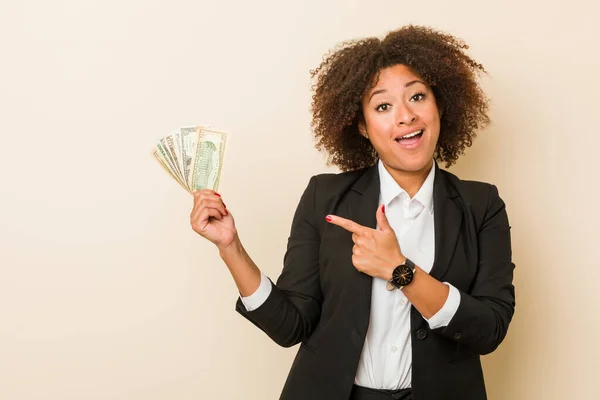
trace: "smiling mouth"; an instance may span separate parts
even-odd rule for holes
[[[404,141],[417,141],[422,136],[424,131],[421,129],[397,138],[396,137],[395,141],[400,143]]]

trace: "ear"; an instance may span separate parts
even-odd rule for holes
[[[364,122],[361,117],[358,123],[358,129],[360,134],[364,137],[368,139],[369,137],[367,132],[365,123]]]

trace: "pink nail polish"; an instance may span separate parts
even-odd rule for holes
[[[326,216],[326,221],[330,222],[332,220],[331,216]]]

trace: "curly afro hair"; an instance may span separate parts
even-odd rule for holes
[[[327,53],[319,67],[311,71],[311,78],[316,78],[313,88],[312,107],[313,118],[311,124],[316,141],[316,148],[328,154],[328,165],[334,164],[343,171],[350,171],[374,165],[379,157],[368,139],[359,134],[358,123],[363,118],[361,100],[376,84],[381,70],[401,63],[412,69],[426,81],[431,87],[441,114],[439,138],[433,158],[449,167],[454,164],[467,147],[471,146],[477,130],[489,125],[488,108],[488,99],[476,81],[478,72],[486,72],[483,66],[466,55],[464,50],[470,48],[462,40],[427,27],[410,25],[389,33],[384,39],[369,38],[341,43],[339,47]]]

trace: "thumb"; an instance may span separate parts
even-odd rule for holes
[[[390,225],[389,224],[388,220],[385,214],[385,206],[381,205],[378,209],[376,214],[376,218],[379,226],[379,230],[386,232],[394,232]]]

